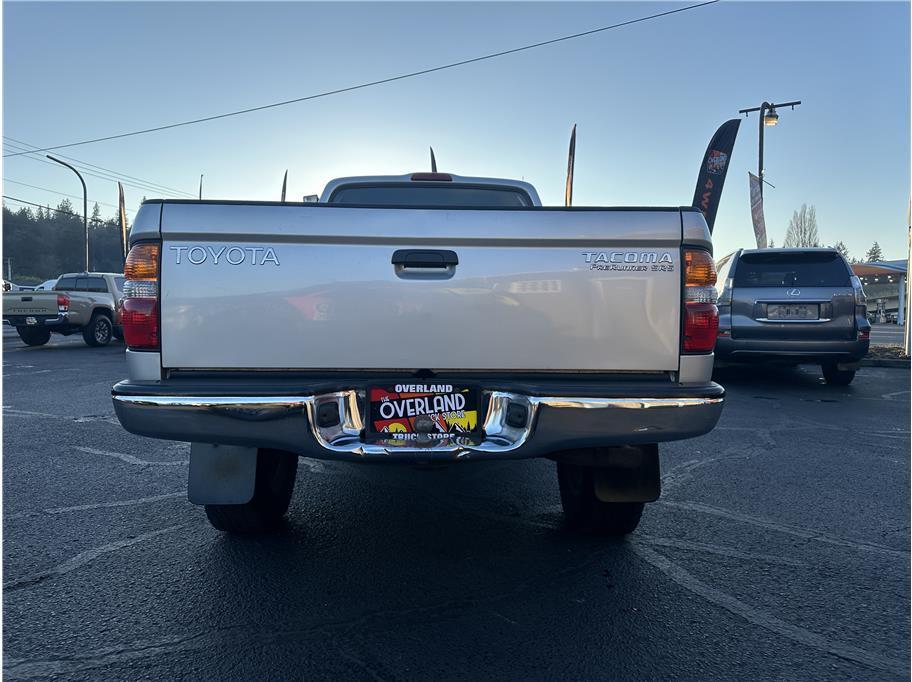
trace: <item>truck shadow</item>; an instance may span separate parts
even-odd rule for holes
[[[205,619],[214,624],[241,623],[257,636],[267,633],[271,642],[287,641],[282,654],[292,658],[316,655],[313,647],[290,646],[317,635],[324,641],[359,642],[381,677],[390,675],[384,653],[396,652],[395,660],[412,655],[426,661],[430,651],[458,659],[460,650],[483,651],[489,635],[523,668],[522,661],[537,658],[541,645],[556,651],[571,651],[581,646],[610,655],[638,655],[624,624],[655,599],[650,567],[637,559],[628,541],[607,539],[569,532],[554,504],[522,508],[517,499],[543,475],[553,475],[553,465],[546,463],[529,477],[515,479],[526,463],[496,464],[481,472],[473,465],[453,466],[445,475],[386,467],[366,467],[369,477],[356,476],[331,486],[300,479],[289,522],[279,534],[260,538],[217,537],[199,553],[199,570],[208,577],[204,588],[189,580],[184,587],[188,601],[206,600]],[[602,623],[586,645],[581,645],[579,629],[555,627],[555,613],[566,617],[568,608]],[[191,593],[198,589],[226,598],[209,599]],[[506,490],[503,500],[492,496]]]
[[[829,388],[823,381],[820,366],[812,365],[789,366],[772,364],[746,364],[713,368],[713,381],[725,386],[763,387],[767,388],[798,387],[814,387]],[[845,386],[840,388],[845,391]]]

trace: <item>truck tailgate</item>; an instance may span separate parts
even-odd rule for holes
[[[57,316],[58,312],[57,296],[56,292],[45,292],[11,292],[3,294],[3,317],[7,318],[23,316]]]
[[[165,202],[162,208],[161,325],[162,365],[167,368],[206,369],[415,369],[608,371],[615,370],[677,370],[679,357],[681,216],[677,209],[412,209],[234,203]],[[459,264],[446,267],[414,267],[393,264],[396,252],[413,262],[456,257]]]

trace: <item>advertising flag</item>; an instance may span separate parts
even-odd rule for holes
[[[576,133],[576,124],[574,124],[572,129],[569,148],[568,159],[568,165],[565,189],[565,206],[570,207],[572,204],[573,184],[575,159]]]
[[[127,247],[128,243],[127,230],[127,224],[125,208],[125,203],[123,187],[120,181],[118,184],[118,193],[119,197],[118,212],[119,215],[121,244],[124,260],[125,262],[128,254]]]
[[[757,248],[767,248],[767,237],[763,209],[763,200],[760,185],[760,180],[758,176],[749,172],[751,212],[753,227],[756,239]]]
[[[721,125],[712,138],[706,151],[699,173],[692,206],[700,209],[703,213],[710,231],[714,230],[714,224],[735,141],[740,124],[740,119],[732,119]]]

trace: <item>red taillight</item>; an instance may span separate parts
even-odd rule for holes
[[[868,330],[859,330],[857,336],[857,340],[861,341],[870,339],[870,331]]]
[[[715,304],[716,298],[716,269],[710,253],[701,249],[684,249],[684,288],[682,293],[684,322],[683,329],[682,350],[687,353],[712,353],[718,335],[719,317],[718,309]]]
[[[121,311],[121,320],[125,341],[128,347],[139,349],[154,349],[159,347],[158,320],[158,300],[148,298],[131,298],[124,301]]]
[[[120,318],[126,344],[131,349],[153,350],[160,347],[158,298],[159,286],[159,243],[139,243],[132,247],[126,261],[124,271],[125,276],[124,295],[120,310]]]
[[[64,313],[68,312],[70,300],[69,296],[65,294],[58,294],[57,297],[58,313]]]
[[[715,304],[709,303],[686,303],[685,308],[685,318],[683,344],[684,352],[711,352],[714,347],[718,331],[718,310]]]

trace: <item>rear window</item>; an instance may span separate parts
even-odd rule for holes
[[[334,204],[358,204],[411,207],[431,206],[474,207],[518,207],[531,206],[532,202],[528,194],[520,190],[508,188],[466,186],[438,183],[434,185],[417,184],[370,186],[344,186],[336,190],[328,201]]]
[[[68,291],[75,290],[76,286],[76,278],[60,278],[57,282],[53,289],[57,290]]]
[[[98,293],[107,293],[107,285],[103,277],[90,277],[88,278],[81,278],[77,279],[77,290]]]
[[[734,277],[734,286],[739,287],[781,287],[850,286],[850,275],[842,258],[836,253],[822,252],[816,253],[812,252],[804,253],[758,253],[742,255],[737,264]]]

